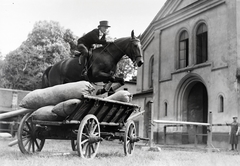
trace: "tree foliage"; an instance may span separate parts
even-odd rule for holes
[[[127,57],[125,55],[120,61],[117,66],[117,68],[116,75],[118,76],[122,76],[126,79],[129,75],[132,76],[136,75],[136,69],[133,64],[131,60]]]
[[[31,90],[41,87],[41,80],[42,74],[47,67],[57,62],[70,56],[70,43],[67,42],[74,39],[73,33],[69,30],[64,29],[58,22],[50,21],[51,22],[44,21],[40,21],[35,23],[34,27],[31,33],[29,33],[27,40],[22,43],[21,46],[14,51],[8,54],[5,59],[5,63],[3,71],[3,77],[5,81],[3,87],[16,89]]]

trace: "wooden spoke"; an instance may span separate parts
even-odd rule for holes
[[[30,139],[27,139],[27,140],[24,145],[25,148],[30,141]]]
[[[88,115],[84,117],[80,124],[77,137],[77,148],[79,156],[83,158],[89,159],[94,158],[97,152],[99,146],[99,142],[98,137],[100,138],[100,128],[99,123],[97,119],[94,115]]]
[[[37,151],[41,151],[44,145],[45,141],[45,139],[42,139],[36,138],[36,126],[32,121],[31,117],[31,113],[27,113],[22,119],[19,126],[18,131],[18,136],[17,134],[19,149],[20,149],[22,153],[27,154],[31,154],[36,152]]]
[[[85,144],[89,141],[87,139],[83,141],[82,140],[81,144]]]
[[[126,128],[124,138],[124,152],[126,156],[128,155],[132,155],[134,150],[135,144],[135,142],[131,139],[135,138],[136,134],[136,132],[135,125],[133,121],[128,121],[126,125]]]

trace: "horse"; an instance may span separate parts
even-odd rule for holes
[[[98,82],[102,82],[106,83],[111,82],[118,82],[124,85],[124,79],[120,77],[116,77],[114,76],[116,69],[117,64],[124,55],[126,55],[131,59],[135,66],[139,67],[143,64],[141,44],[139,37],[134,36],[134,31],[131,32],[131,37],[120,38],[111,43],[107,44],[105,47],[101,47],[97,48],[92,51],[92,56],[89,57],[88,64],[88,68],[87,77],[83,76],[82,72],[84,68],[83,64],[79,65],[79,57],[75,57],[66,59],[56,63],[45,70],[42,77],[42,88],[71,82],[75,82],[84,80],[95,83]]]

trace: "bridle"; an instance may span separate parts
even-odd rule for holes
[[[123,51],[126,50],[127,50],[130,45],[130,43],[133,43],[135,41],[141,42],[137,39],[130,39],[130,40],[125,49],[123,50],[121,48],[120,49],[114,41],[113,43],[117,48],[119,50],[125,55],[127,55],[127,56],[132,58],[134,63],[138,57],[141,57],[141,55],[135,56],[132,55],[134,54],[132,49],[130,49],[130,55],[127,54],[126,51]]]

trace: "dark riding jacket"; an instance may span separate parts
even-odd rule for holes
[[[99,37],[99,29],[95,29],[91,31],[80,38],[78,40],[78,44],[84,44],[88,49],[89,50],[92,46],[94,44],[100,44],[104,45],[108,43],[107,42],[104,34],[100,40]]]

